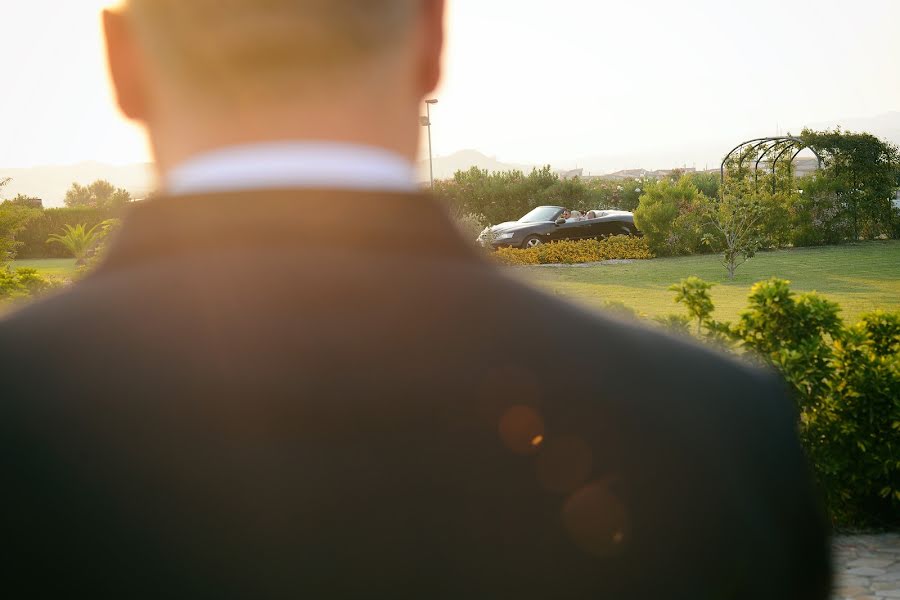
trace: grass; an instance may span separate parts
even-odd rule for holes
[[[875,309],[900,310],[900,240],[861,243],[841,246],[780,250],[761,253],[738,269],[735,279],[730,282],[718,256],[711,255],[658,259],[615,265],[518,267],[511,268],[523,279],[556,294],[593,307],[603,307],[609,302],[620,302],[650,317],[675,313],[683,315],[683,308],[675,304],[668,287],[692,274],[717,285],[711,290],[716,309],[714,316],[720,320],[735,320],[744,308],[752,283],[775,276],[792,281],[792,290],[800,292],[816,291],[841,305],[845,320],[853,321],[861,314]]]
[[[38,260],[17,260],[12,262],[11,268],[15,269],[20,268],[33,268],[38,270],[41,274],[57,278],[71,278],[75,273],[77,268],[75,259],[42,259]]]
[[[854,320],[861,314],[875,309],[900,310],[900,241],[880,241],[838,246],[782,250],[761,253],[738,269],[735,280],[730,282],[716,255],[656,259],[616,265],[512,267],[512,271],[524,279],[561,296],[595,307],[603,307],[609,302],[621,302],[650,317],[683,312],[682,308],[674,303],[668,287],[686,277],[694,275],[715,283],[712,293],[716,308],[715,317],[720,320],[734,320],[746,306],[746,298],[753,283],[773,276],[790,280],[795,291],[817,291],[841,305],[845,319]],[[30,267],[55,278],[70,278],[76,271],[74,259],[14,261],[13,267]]]

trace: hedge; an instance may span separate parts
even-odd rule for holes
[[[650,259],[654,257],[645,239],[631,236],[619,235],[600,240],[591,239],[585,240],[563,241],[540,245],[529,249],[500,248],[492,255],[494,259],[505,265],[572,264],[576,264],[621,259],[633,259],[637,260]]]
[[[51,234],[62,232],[66,225],[76,226],[83,223],[88,229],[106,220],[119,216],[119,211],[107,209],[89,208],[54,208],[43,210],[28,222],[23,230],[16,236],[16,240],[22,244],[17,251],[17,259],[35,259],[68,258],[72,256],[63,246],[56,244],[47,244],[46,241]]]

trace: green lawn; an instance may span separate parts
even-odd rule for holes
[[[734,320],[745,306],[750,287],[754,282],[775,276],[790,280],[795,291],[818,291],[841,305],[848,320],[855,319],[859,314],[875,309],[900,310],[900,241],[883,241],[831,247],[794,249],[762,253],[739,268],[735,280],[730,282],[717,256],[700,256],[659,259],[607,266],[568,266],[510,267],[511,271],[524,279],[561,296],[599,308],[610,301],[623,303],[650,317],[683,312],[672,300],[673,294],[666,288],[686,277],[694,275],[717,284],[712,291],[717,310],[714,316],[721,320]],[[57,278],[70,278],[76,270],[74,259],[14,261],[13,267],[30,267]]]
[[[699,256],[657,259],[618,265],[511,267],[512,271],[524,279],[560,296],[595,307],[602,307],[608,302],[621,302],[650,317],[683,312],[683,308],[673,303],[673,293],[666,288],[682,279],[694,275],[716,284],[712,291],[716,309],[715,317],[720,320],[734,320],[745,306],[750,287],[754,282],[775,276],[790,280],[795,291],[817,291],[842,306],[844,319],[853,320],[862,313],[876,309],[900,310],[900,241],[879,241],[832,247],[791,249],[761,253],[739,268],[734,281],[730,281],[717,256]]]
[[[12,268],[34,268],[41,272],[42,274],[56,278],[70,278],[75,274],[76,270],[75,259],[44,259],[40,260],[21,260],[13,261]]]

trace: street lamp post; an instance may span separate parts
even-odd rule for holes
[[[428,127],[429,160],[430,170],[430,178],[432,193],[434,190],[434,174],[433,163],[432,140],[431,129],[430,106],[438,103],[438,99],[430,99],[426,101],[426,116],[422,118],[422,125]]]

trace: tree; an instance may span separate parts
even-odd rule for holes
[[[767,213],[767,207],[758,195],[738,196],[725,195],[721,200],[708,204],[707,221],[713,232],[704,237],[705,241],[711,245],[718,245],[723,248],[722,263],[728,272],[729,279],[733,279],[737,268],[755,255],[761,246],[760,224],[764,221]]]
[[[103,180],[98,180],[87,186],[83,186],[75,182],[67,192],[64,201],[67,207],[84,207],[114,209],[119,208],[132,201],[131,193],[121,188],[117,188],[107,181]]]
[[[89,251],[104,237],[105,233],[102,222],[88,230],[83,223],[76,226],[66,225],[65,230],[63,234],[51,234],[46,243],[57,243],[62,245],[69,250],[76,259],[77,264],[84,264],[86,258]]]

